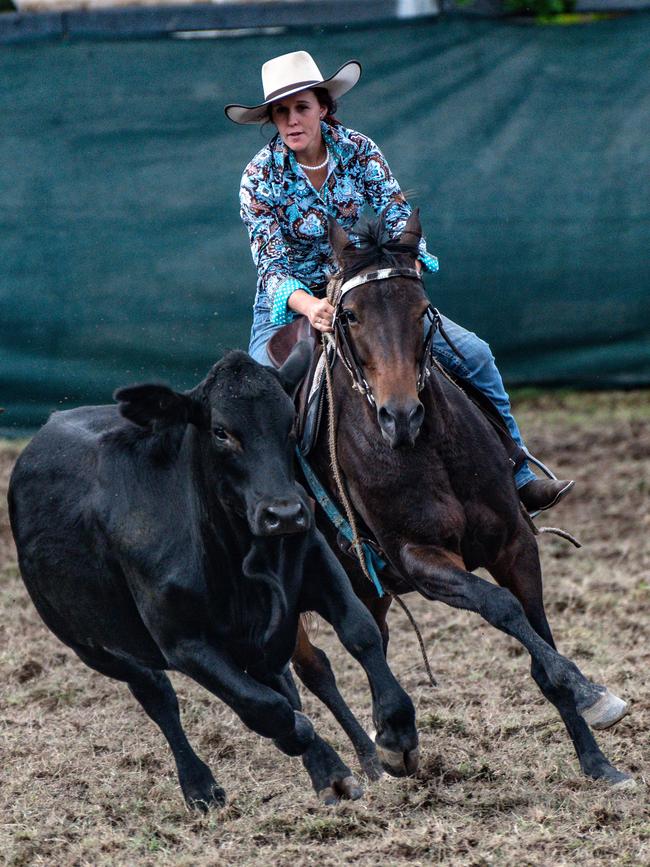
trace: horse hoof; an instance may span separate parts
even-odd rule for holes
[[[637,784],[636,780],[632,777],[627,775],[623,775],[623,779],[619,781],[614,783],[611,788],[617,791],[622,791],[629,792],[633,791],[637,788]]]
[[[623,718],[629,711],[628,704],[606,689],[605,691],[595,703],[581,712],[581,714],[590,727],[596,730],[606,729],[612,726]]]
[[[378,745],[377,750],[378,755],[383,767],[391,776],[398,777],[410,776],[415,774],[419,766],[419,747],[402,753],[385,749]]]

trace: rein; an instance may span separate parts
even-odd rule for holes
[[[365,377],[363,367],[358,358],[349,334],[350,323],[342,306],[344,297],[350,290],[367,283],[399,277],[414,279],[422,282],[419,272],[414,268],[403,268],[396,267],[377,270],[358,275],[339,285],[335,278],[329,285],[327,295],[334,308],[332,327],[334,334],[334,349],[350,375],[353,389],[363,394],[373,408],[377,405],[370,386]],[[425,313],[430,323],[424,340],[424,346],[418,374],[417,390],[419,394],[424,387],[434,365],[433,340],[437,330],[455,354],[464,359],[462,354],[453,343],[445,331],[439,311],[429,303]]]
[[[332,368],[338,355],[351,377],[353,389],[365,395],[371,406],[375,406],[376,402],[348,334],[349,324],[341,308],[343,297],[352,289],[370,282],[401,276],[421,280],[420,274],[413,268],[387,268],[357,276],[341,284],[334,279],[328,287],[327,297],[335,308],[332,327],[335,335],[322,334],[328,406],[328,435],[331,466],[340,501],[343,505],[351,532],[351,541],[364,575],[377,588],[379,597],[384,593],[377,576],[376,565],[381,568],[386,565],[382,551],[376,552],[371,544],[362,540],[359,534],[354,510],[348,497],[338,464],[336,449],[336,433]],[[431,367],[434,362],[432,343],[437,329],[455,353],[463,357],[446,334],[438,310],[429,304],[426,314],[431,321],[425,338],[423,355],[420,367],[417,391],[421,391],[430,374]],[[417,637],[424,665],[430,684],[436,688],[437,682],[431,669],[423,639],[418,626],[406,603],[395,594],[390,594],[405,613]]]

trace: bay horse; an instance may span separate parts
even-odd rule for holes
[[[421,232],[418,211],[412,214],[398,240],[384,243],[381,220],[368,227],[356,245],[333,220],[330,225],[330,239],[337,261],[334,328],[340,357],[331,369],[336,435],[336,461],[363,534],[377,541],[388,564],[380,578],[389,595],[380,598],[359,567],[338,545],[337,532],[320,508],[318,522],[345,567],[356,591],[374,615],[387,648],[389,635],[386,616],[393,595],[415,590],[429,599],[477,613],[496,628],[517,639],[531,656],[531,674],[543,694],[557,709],[569,733],[584,775],[618,785],[632,779],[609,763],[590,730],[610,727],[627,712],[627,705],[607,689],[588,680],[573,662],[557,652],[544,608],[540,559],[534,532],[520,504],[508,455],[497,433],[485,416],[430,358],[430,339],[423,340],[423,329],[436,327],[436,319],[415,266]],[[374,745],[342,699],[326,656],[301,628],[292,662],[299,677],[331,710],[351,740],[363,769],[373,779],[380,772]],[[308,461],[342,512],[332,471],[326,426],[322,425]],[[379,753],[396,774],[411,772],[403,756]],[[483,566],[497,584],[472,573]]]

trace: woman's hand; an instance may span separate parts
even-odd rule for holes
[[[332,332],[332,325],[334,309],[327,299],[318,299],[314,298],[310,307],[306,314],[311,324],[316,330],[324,333],[328,333]]]
[[[327,299],[319,299],[300,289],[291,294],[288,300],[288,306],[295,312],[308,318],[313,328],[319,332],[328,333],[332,332],[332,325],[334,309]]]

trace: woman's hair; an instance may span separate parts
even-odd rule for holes
[[[335,116],[337,109],[337,103],[326,88],[320,87],[306,88],[313,92],[321,106],[326,108],[327,112],[324,121],[333,126],[340,123]],[[268,123],[273,122],[272,115],[272,108],[273,102],[266,107],[266,114],[267,118],[264,123],[263,128]]]

